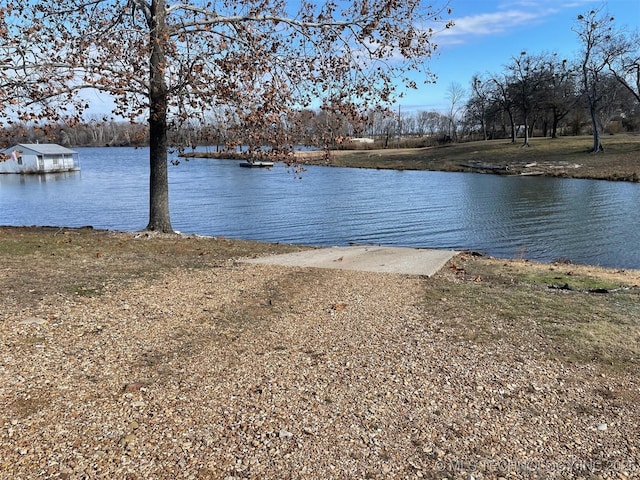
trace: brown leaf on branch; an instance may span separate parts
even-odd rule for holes
[[[347,124],[363,130],[368,112],[396,99],[403,78],[410,88],[416,79],[406,79],[405,72],[422,71],[427,82],[434,78],[424,65],[435,49],[432,36],[443,17],[448,16],[446,0],[440,7],[417,0],[358,0],[354,2],[285,3],[271,0],[243,2],[211,2],[207,0],[128,0],[62,0],[54,2],[17,2],[0,9],[0,58],[8,58],[0,70],[0,99],[5,109],[5,125],[17,118],[30,125],[39,120],[48,125],[82,118],[91,106],[80,92],[94,89],[113,100],[112,115],[146,124],[150,154],[149,230],[172,232],[169,211],[167,156],[169,145],[205,144],[230,148],[241,147],[290,162],[294,159],[288,154],[296,143],[318,145],[329,150],[344,133]],[[202,132],[197,139],[176,135],[179,130],[191,132],[196,123]],[[314,105],[313,128],[309,128],[309,107]]]

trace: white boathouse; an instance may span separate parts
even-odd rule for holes
[[[78,152],[69,149],[56,144],[18,144],[0,151],[0,174],[5,173],[20,173],[22,174],[64,172],[78,170],[80,169]]]

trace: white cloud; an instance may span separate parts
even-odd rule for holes
[[[507,34],[524,26],[530,26],[542,23],[559,12],[559,8],[564,9],[577,6],[591,0],[576,0],[572,2],[558,5],[558,1],[544,0],[513,0],[502,5],[488,3],[481,3],[496,10],[453,18],[455,25],[451,28],[438,33],[437,37],[439,45],[456,45],[469,43],[480,37]],[[455,3],[453,3],[454,12],[455,16]]]
[[[454,35],[488,35],[505,32],[512,29],[517,26],[534,22],[539,21],[542,15],[534,12],[513,10],[508,11],[482,14],[464,17],[454,20],[456,26],[450,31]]]

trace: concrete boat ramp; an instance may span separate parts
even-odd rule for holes
[[[399,247],[369,246],[348,246],[313,249],[287,254],[240,260],[247,263],[268,264],[287,266],[350,270],[372,272],[405,274],[412,275],[431,276],[441,269],[449,260],[459,252],[451,250],[439,250]]]

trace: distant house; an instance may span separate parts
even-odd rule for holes
[[[79,153],[56,144],[18,144],[0,152],[0,174],[5,173],[42,173],[63,172],[79,170]]]
[[[375,143],[373,138],[361,137],[354,137],[349,139],[351,143],[371,144]]]

